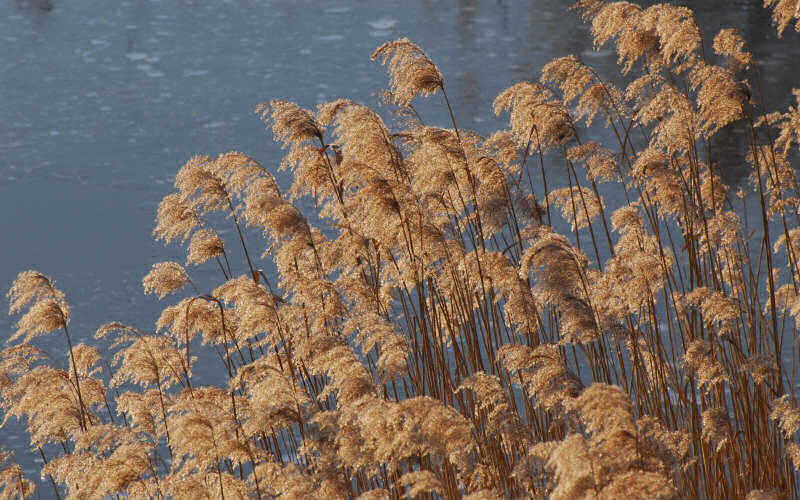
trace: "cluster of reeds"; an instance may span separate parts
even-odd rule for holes
[[[164,309],[153,333],[112,322],[99,328],[97,337],[112,338],[116,353],[108,364],[94,346],[71,343],[67,302],[50,278],[32,270],[20,274],[9,293],[11,313],[24,312],[0,360],[0,401],[5,417],[26,420],[33,448],[44,458],[43,477],[68,498],[448,498],[780,498],[800,496],[797,332],[800,321],[800,192],[790,159],[800,140],[800,110],[766,114],[758,103],[756,67],[735,29],[716,34],[711,55],[688,8],[585,0],[575,6],[590,24],[596,46],[614,43],[628,86],[617,89],[572,55],[544,66],[540,82],[519,82],[497,96],[494,112],[510,114],[510,127],[485,138],[457,126],[440,71],[423,50],[405,38],[384,44],[372,56],[388,66],[392,88],[384,95],[400,117],[390,126],[371,108],[344,99],[322,105],[314,112],[276,99],[257,108],[287,150],[282,165],[295,179],[287,196],[260,163],[242,153],[192,157],[176,174],[175,189],[158,207],[156,239],[189,242],[186,264],[217,266],[223,282],[214,290],[199,291],[179,262],[157,263],[143,281],[145,292],[165,296],[180,290],[184,298]],[[734,124],[746,131],[750,194],[732,192],[711,157],[716,133]],[[194,348],[215,347],[228,377],[212,386],[199,386]],[[4,453],[0,482],[0,498],[31,496],[34,486]],[[411,101],[436,94],[450,113],[451,129],[425,125]],[[35,337],[62,331],[69,351],[66,370],[32,344]],[[799,2],[767,0],[781,31],[798,17]],[[614,134],[614,145],[584,139],[598,121]],[[236,232],[225,242],[212,223],[214,212],[226,215]],[[753,198],[757,222],[747,228],[734,208]],[[262,229],[266,243],[256,250],[246,244],[246,225]],[[292,203],[302,197],[314,198],[317,226]],[[262,271],[272,261],[277,274]]]

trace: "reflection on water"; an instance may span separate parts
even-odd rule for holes
[[[386,83],[385,70],[368,58],[380,43],[405,35],[426,49],[444,73],[460,126],[485,134],[506,125],[490,111],[494,96],[517,80],[537,80],[540,68],[554,57],[576,54],[612,81],[616,80],[615,54],[607,47],[593,52],[588,30],[561,0],[499,0],[495,2],[418,0],[394,3],[237,0],[206,2],[181,0],[7,0],[0,3],[0,198],[5,245],[0,246],[0,283],[7,287],[20,270],[35,268],[54,277],[72,305],[73,332],[86,341],[100,324],[115,319],[148,330],[159,312],[158,302],[141,294],[140,280],[154,261],[183,260],[182,251],[152,243],[153,218],[158,201],[169,192],[176,169],[193,154],[241,150],[272,169],[278,166],[281,152],[252,111],[257,103],[272,98],[291,99],[306,107],[344,96],[372,105]],[[800,59],[800,37],[788,29],[780,42],[759,1],[694,1],[698,22],[709,40],[720,27],[739,27],[755,56],[768,110],[782,109],[791,102],[790,86],[798,84],[792,62]],[[734,126],[720,134],[711,155],[730,183],[744,175],[740,147],[745,133]],[[34,475],[39,459],[26,450],[27,439],[13,423],[0,434],[0,445],[15,450],[27,473]],[[448,117],[439,99],[418,106],[427,123],[448,126]],[[43,346],[56,355],[64,350],[56,336]],[[0,331],[10,332],[13,318],[0,319]],[[199,271],[199,282],[210,279],[211,271]],[[280,174],[279,180],[285,188],[289,179]]]
[[[24,9],[29,8],[38,9],[45,12],[48,12],[52,10],[54,6],[52,0],[13,0],[15,7],[19,9]]]

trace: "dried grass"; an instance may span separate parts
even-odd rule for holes
[[[50,278],[34,271],[21,272],[8,294],[11,314],[23,313],[0,358],[0,405],[5,419],[22,418],[56,494],[72,498],[467,498],[787,498],[800,496],[797,329],[800,325],[799,188],[792,163],[800,137],[797,106],[776,114],[757,109],[748,80],[754,61],[735,29],[719,32],[712,45],[725,64],[715,66],[703,57],[701,34],[688,8],[585,0],[575,5],[591,25],[595,45],[615,44],[627,88],[616,89],[573,55],[545,65],[540,82],[518,82],[496,97],[494,111],[509,114],[509,127],[486,138],[457,127],[439,68],[422,49],[405,38],[384,44],[371,56],[388,65],[391,87],[384,100],[397,106],[402,119],[388,126],[374,110],[345,99],[325,104],[315,112],[276,99],[256,109],[287,151],[281,167],[291,169],[295,181],[286,197],[271,174],[244,153],[192,157],[176,174],[175,189],[158,207],[154,237],[167,243],[188,241],[186,264],[218,266],[222,283],[211,292],[199,292],[180,263],[158,262],[143,280],[145,293],[182,295],[162,312],[154,332],[144,333],[120,323],[105,324],[95,336],[113,340],[111,365],[92,346],[71,344],[68,302]],[[750,132],[746,148],[759,222],[750,236],[709,153],[720,129],[734,123]],[[34,486],[6,452],[0,455],[0,498],[29,497]],[[452,119],[452,129],[425,126],[410,102],[439,93]],[[194,337],[220,355],[226,379],[199,386]],[[279,279],[271,284],[243,236],[244,224],[264,231],[263,259],[274,261]],[[69,355],[68,370],[34,346],[38,336],[63,332]],[[798,1],[765,1],[780,33],[798,17]],[[598,121],[610,128],[618,142],[609,145],[581,139]],[[323,228],[316,228],[292,202],[313,196]],[[237,231],[226,239],[209,224],[215,212],[226,216]],[[603,189],[629,200],[622,206],[608,206]],[[552,181],[555,168],[563,169],[560,186]],[[533,186],[545,188],[540,202]]]

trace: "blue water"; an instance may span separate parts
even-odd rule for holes
[[[282,152],[253,111],[257,103],[274,98],[292,100],[307,108],[343,96],[374,106],[377,93],[387,85],[385,69],[368,58],[382,42],[406,36],[426,49],[442,71],[460,127],[487,134],[506,124],[491,113],[493,97],[516,81],[538,79],[540,67],[555,57],[576,53],[606,76],[615,75],[615,56],[609,47],[593,52],[587,27],[558,0],[449,1],[415,0],[394,3],[347,0],[330,2],[242,0],[232,1],[145,0],[114,2],[103,0],[2,0],[0,7],[0,215],[0,286],[7,288],[19,271],[33,268],[55,278],[72,308],[72,331],[76,341],[88,341],[100,324],[118,320],[144,330],[151,330],[163,304],[142,293],[141,279],[155,261],[185,260],[183,249],[155,244],[151,236],[157,203],[170,191],[175,172],[191,155],[243,151],[271,169],[278,166]],[[770,109],[779,109],[790,103],[793,67],[787,62],[800,60],[799,38],[789,31],[780,43],[757,1],[696,2],[698,22],[707,32],[735,25],[752,44],[761,71]],[[0,431],[0,447],[11,449],[29,477],[37,479],[41,460],[27,449],[28,438],[13,421]],[[417,106],[428,123],[449,126],[441,99],[435,97]],[[38,344],[62,360],[64,340],[55,334]],[[0,315],[0,338],[9,336],[15,319]],[[213,268],[192,273],[201,282],[212,282]],[[248,233],[249,241],[260,254],[262,242]],[[53,494],[47,485],[40,485],[43,499]],[[281,185],[288,188],[289,177],[279,173]]]

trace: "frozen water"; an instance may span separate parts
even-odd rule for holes
[[[316,36],[315,39],[321,41],[337,41],[342,40],[346,37],[345,36],[341,34],[332,34],[330,35]]]
[[[147,54],[143,52],[129,52],[124,56],[128,59],[132,61],[137,61],[145,59],[147,56]]]
[[[397,24],[397,20],[395,19],[382,18],[380,19],[374,20],[367,23],[369,26],[375,30],[385,30],[389,29],[393,27]]]

